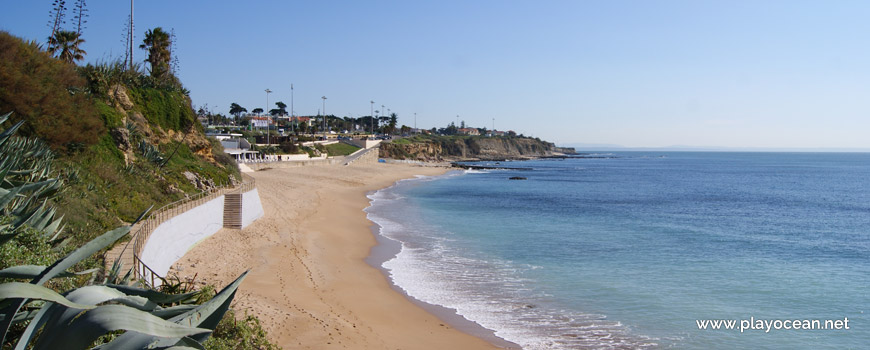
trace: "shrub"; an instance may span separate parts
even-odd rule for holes
[[[0,31],[0,111],[16,110],[14,119],[28,121],[21,129],[22,135],[39,137],[56,150],[68,150],[70,145],[79,144],[89,145],[95,143],[99,135],[104,131],[104,127],[93,106],[91,95],[86,92],[86,82],[76,71],[74,65],[55,59],[34,43],[27,43],[5,32]]]
[[[280,144],[280,147],[282,151],[288,154],[295,154],[300,153],[300,150],[298,146],[294,143],[290,141],[285,141]]]

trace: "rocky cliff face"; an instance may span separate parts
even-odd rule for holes
[[[130,137],[128,129],[126,128],[127,122],[131,122],[149,143],[157,145],[173,141],[182,142],[186,144],[192,152],[212,163],[216,163],[212,150],[211,144],[200,129],[193,127],[187,130],[180,130],[164,129],[159,126],[149,122],[145,116],[137,109],[126,88],[121,85],[116,85],[111,88],[110,101],[119,113],[127,116],[122,122],[122,126],[109,130],[112,136],[120,150],[125,153],[125,159],[135,158],[135,150],[138,145],[131,145],[129,141]],[[177,108],[190,108],[189,99],[184,99],[187,103]]]
[[[380,157],[385,158],[430,161],[483,160],[526,159],[560,154],[552,143],[530,138],[478,137],[457,138],[453,137],[434,137],[408,144],[396,143],[383,143],[380,147]]]

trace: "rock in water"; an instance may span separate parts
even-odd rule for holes
[[[517,176],[513,176],[515,177],[510,177],[509,180],[527,180],[527,178],[525,177]]]

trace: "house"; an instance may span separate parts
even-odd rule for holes
[[[264,128],[269,127],[274,124],[274,120],[270,117],[263,117],[253,116],[255,117],[251,117],[251,125],[255,127]]]
[[[479,130],[476,128],[462,128],[458,129],[458,131],[459,135],[460,134],[475,136],[479,136],[480,134]]]
[[[290,123],[295,123],[304,124],[308,126],[312,126],[313,120],[312,122],[312,117],[302,116],[294,116],[289,118]]]

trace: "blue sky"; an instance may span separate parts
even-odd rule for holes
[[[317,114],[326,95],[326,113],[344,116],[369,115],[371,100],[398,114],[400,123],[413,126],[415,111],[419,127],[444,126],[457,118],[477,127],[508,129],[563,144],[576,143],[613,144],[637,147],[691,146],[799,148],[870,148],[870,44],[870,2],[862,1],[382,1],[138,1],[135,7],[137,44],[147,29],[159,26],[176,31],[180,76],[195,104],[225,113],[234,101],[250,110],[266,105],[265,88],[271,89],[270,104],[280,100],[290,105],[290,83],[295,85],[295,113],[303,115]],[[90,0],[90,19],[84,34],[88,62],[113,59],[123,55],[122,33],[130,2]],[[50,31],[47,25],[51,0],[3,2],[0,28],[23,38],[44,41]],[[136,49],[137,59],[145,59],[145,51]]]

